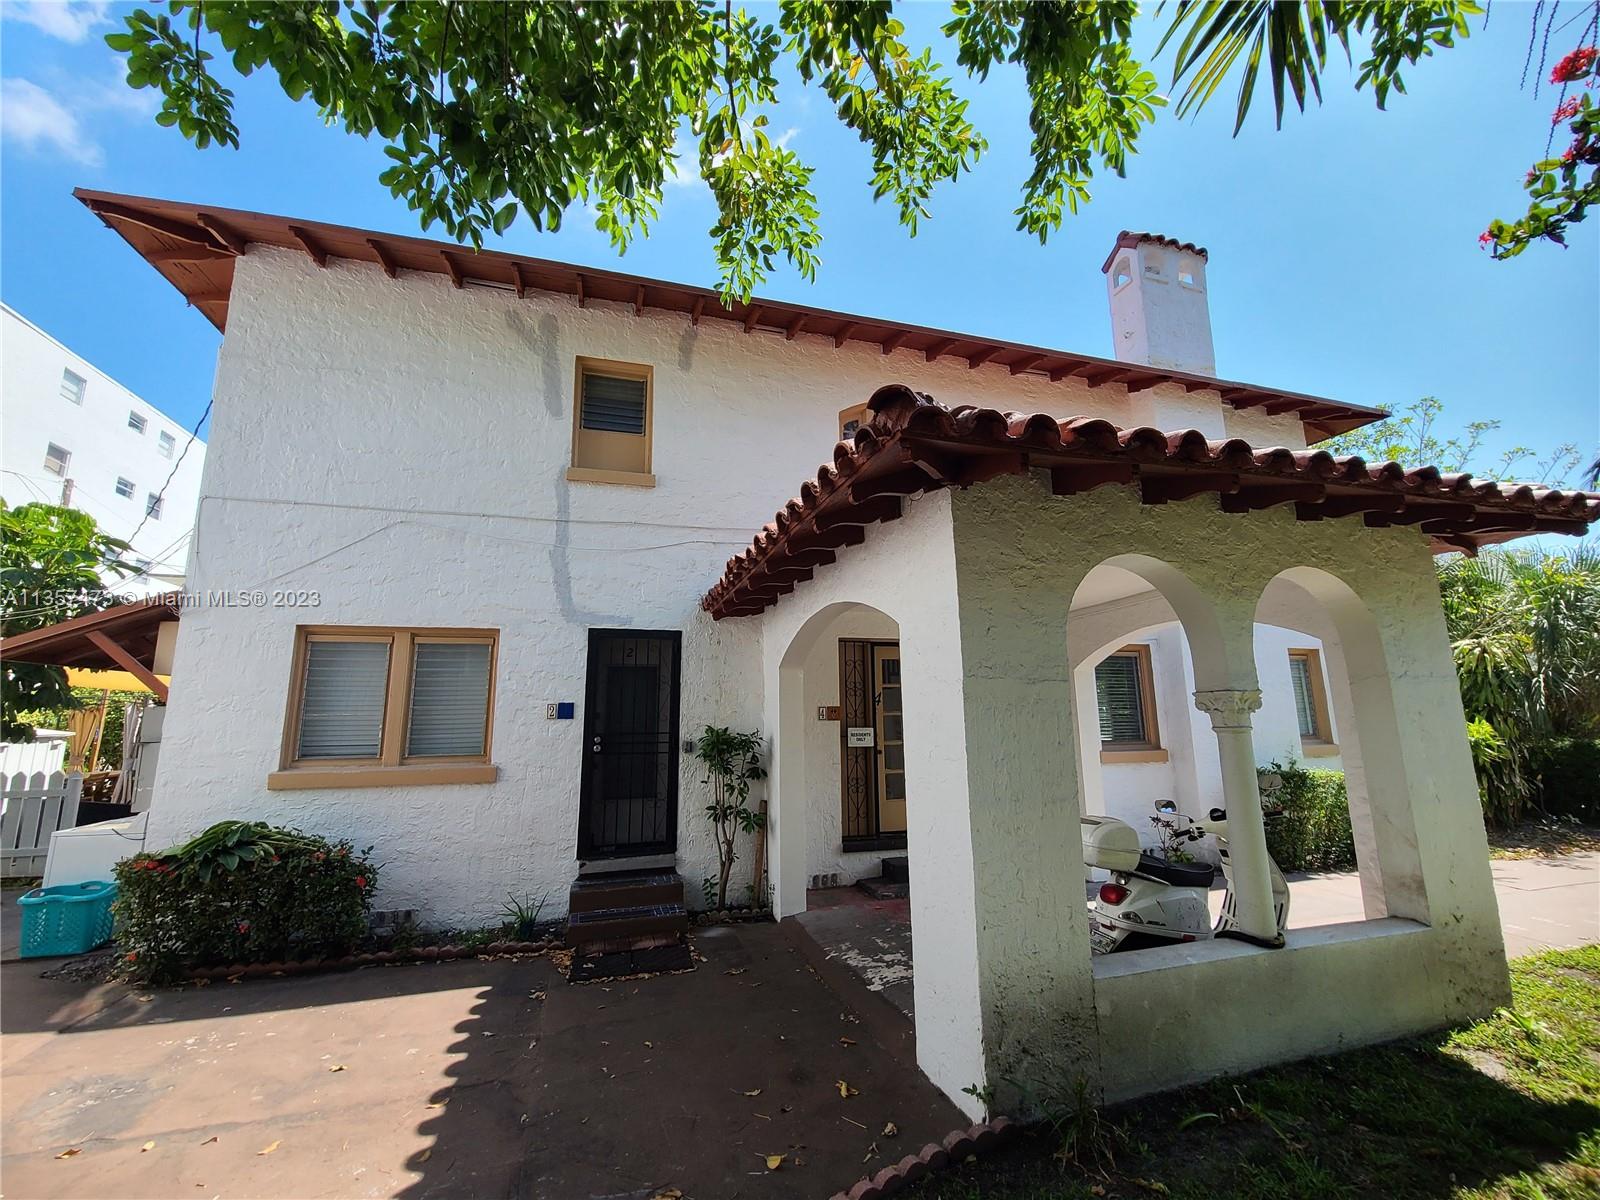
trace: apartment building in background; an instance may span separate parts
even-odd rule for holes
[[[126,557],[138,569],[116,587],[136,596],[181,586],[196,518],[206,446],[183,425],[131,391],[6,304],[0,306],[0,497],[13,506],[36,500],[87,512],[109,534],[132,544]]]

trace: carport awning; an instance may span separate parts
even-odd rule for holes
[[[181,608],[174,592],[118,605],[0,640],[0,659],[57,666],[129,672],[164,702],[168,696],[168,684],[153,671],[161,625],[179,619]]]
[[[1123,429],[1101,419],[1005,413],[966,406],[950,409],[900,384],[877,390],[868,403],[873,417],[849,442],[839,442],[830,463],[757,534],[750,548],[734,558],[701,604],[715,619],[758,614],[834,558],[837,549],[864,541],[864,526],[900,517],[904,497],[949,486],[965,487],[1005,475],[1047,468],[1055,495],[1075,495],[1106,484],[1137,485],[1144,504],[1159,504],[1215,492],[1222,511],[1239,513],[1291,503],[1298,519],[1310,521],[1359,515],[1367,526],[1419,525],[1435,552],[1465,551],[1535,533],[1583,534],[1600,516],[1600,494],[1474,479],[1469,475],[1334,456],[1322,450],[1256,449],[1241,439],[1210,441],[1198,430]]]

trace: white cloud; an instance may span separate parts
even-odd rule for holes
[[[107,22],[109,4],[103,0],[80,0],[74,3],[67,0],[7,0],[0,8],[0,18],[18,21],[31,25],[52,37],[72,43],[83,42],[97,26]]]
[[[108,110],[126,113],[141,117],[153,117],[160,106],[161,98],[159,90],[155,88],[134,89],[128,86],[126,80],[128,61],[117,54],[109,54],[106,60],[106,70],[103,80],[83,84],[76,95],[81,110]]]
[[[0,137],[30,150],[52,147],[67,158],[88,166],[98,166],[104,161],[101,149],[84,131],[77,116],[45,89],[25,79],[9,78],[0,81]]]

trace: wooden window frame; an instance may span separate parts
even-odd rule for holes
[[[849,435],[844,434],[844,427],[850,420],[855,420],[862,426],[868,424],[873,416],[867,403],[860,403],[840,410],[836,425],[838,440],[845,440]]]
[[[656,483],[653,466],[654,399],[653,366],[584,356],[575,358],[570,460],[566,475],[567,480],[577,482],[617,484],[642,487],[654,487]],[[627,379],[641,380],[645,383],[644,468],[642,472],[599,468],[580,464],[578,460],[579,437],[582,429],[583,382],[586,372]]]
[[[490,783],[498,779],[498,769],[491,761],[497,674],[499,629],[317,625],[296,627],[279,769],[268,775],[268,790],[394,786],[455,783]],[[374,758],[298,758],[298,745],[309,645],[315,641],[382,642],[390,647],[379,755]],[[405,754],[415,662],[414,647],[417,643],[460,642],[489,645],[489,682],[483,753],[473,755],[445,756],[409,756]]]
[[[1104,657],[1131,655],[1137,660],[1142,716],[1146,738],[1136,742],[1101,742],[1100,759],[1102,763],[1155,763],[1168,761],[1169,755],[1161,743],[1155,695],[1152,648],[1148,644],[1136,643],[1122,646]]]
[[[1301,736],[1302,754],[1308,757],[1324,757],[1338,755],[1339,748],[1333,737],[1326,682],[1320,649],[1313,647],[1291,647],[1287,653],[1291,666],[1291,697],[1293,693],[1293,660],[1300,659],[1306,662],[1313,712],[1317,733],[1314,737]]]

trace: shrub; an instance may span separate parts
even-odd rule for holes
[[[1550,738],[1534,743],[1529,749],[1529,772],[1533,781],[1532,789],[1537,805],[1548,815],[1572,817],[1588,823],[1600,823],[1600,738]]]
[[[1355,868],[1356,860],[1344,775],[1339,771],[1307,769],[1294,763],[1286,765],[1275,762],[1260,771],[1278,774],[1284,785],[1272,795],[1268,803],[1283,810],[1283,815],[1266,821],[1266,838],[1269,852],[1283,871],[1337,871]]]
[[[365,937],[378,868],[344,841],[336,842],[263,823],[222,822],[180,846],[123,860],[115,869],[120,893],[115,907],[119,941],[130,975],[155,982],[173,982],[187,969],[202,966],[309,959],[345,954]]]

